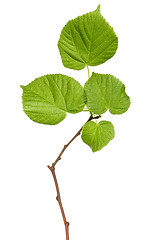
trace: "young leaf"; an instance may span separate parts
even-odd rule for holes
[[[121,114],[127,111],[130,105],[130,99],[126,93],[125,92],[125,87],[123,83],[118,79],[115,77],[111,75],[106,74],[100,74],[92,73],[92,75],[90,79],[86,82],[84,88],[87,101],[86,105],[88,106],[89,111],[99,115],[106,112],[109,108],[110,113],[115,114]]]
[[[82,138],[83,142],[90,146],[93,152],[99,151],[100,150],[105,146],[113,139],[115,134],[114,129],[114,128],[111,122],[105,121],[100,121],[98,124],[92,121],[88,121],[84,126],[82,130]]]
[[[66,117],[66,113],[77,113],[82,111],[85,105],[84,100],[84,92],[83,88],[77,81],[70,77],[64,75],[58,74],[52,74],[50,75],[46,75],[36,79],[26,86],[21,86],[23,90],[23,96],[22,94],[24,112],[27,114],[30,119],[36,122],[44,124],[54,125],[60,122]]]
[[[113,29],[106,21],[103,17],[100,12],[100,4],[95,11],[82,15],[75,19],[71,20],[66,24],[62,30],[58,44],[59,49],[63,64],[65,67],[77,70],[83,69],[86,65],[93,66],[99,65],[105,62],[112,57],[115,53],[117,49],[118,45],[118,39]]]

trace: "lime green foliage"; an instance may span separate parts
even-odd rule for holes
[[[97,124],[92,120],[98,118],[109,109],[110,113],[115,114],[121,114],[127,111],[130,105],[130,99],[126,93],[124,84],[120,80],[113,76],[108,74],[101,74],[93,73],[83,87],[77,81],[70,77],[59,74],[46,75],[35,80],[26,86],[21,86],[23,90],[23,109],[30,119],[36,122],[44,124],[54,125],[59,123],[66,117],[67,113],[78,113],[84,110],[90,112],[90,117],[88,121],[75,136],[79,135],[82,128],[82,140],[91,147],[93,152],[98,151],[109,143],[114,137],[114,128],[111,122],[101,121]],[[68,22],[62,30],[58,43],[58,45],[62,61],[65,67],[77,70],[83,69],[86,65],[89,73],[89,69],[88,66],[95,66],[103,63],[112,57],[116,52],[118,45],[118,39],[112,28],[103,17],[100,12],[100,4],[95,11],[83,15]]]
[[[85,124],[82,131],[82,140],[91,147],[92,151],[95,152],[100,150],[110,142],[114,137],[114,128],[111,122],[105,121],[100,121],[98,124],[92,121],[90,121]]]
[[[110,113],[115,114],[121,114],[125,112],[129,107],[130,103],[130,99],[125,92],[125,87],[123,83],[118,79],[111,75],[100,74],[92,73],[92,75],[89,79],[85,84],[84,88],[86,96],[87,102],[86,104],[90,112],[92,112],[95,114],[100,114],[104,113],[109,109]]]
[[[24,111],[28,116],[32,120],[39,123],[48,124],[52,125],[57,124],[63,120],[66,116],[66,113],[77,113],[82,111],[84,107],[84,91],[81,85],[77,81],[70,77],[63,75],[59,74],[51,75],[46,75],[42,77],[36,79],[26,86],[21,86],[23,90],[23,97],[22,95],[23,103],[23,107]]]
[[[103,17],[100,12],[100,4],[95,11],[85,14],[75,19],[69,21],[62,30],[58,44],[59,49],[62,60],[65,67],[77,70],[83,69],[86,65],[93,66],[99,65],[105,62],[112,57],[115,53],[117,49],[118,45],[118,39],[113,29],[106,21]]]

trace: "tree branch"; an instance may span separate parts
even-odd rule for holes
[[[78,136],[79,136],[82,130],[83,126],[79,129],[79,130],[70,141],[66,144],[64,146],[62,150],[58,156],[54,163],[52,163],[52,167],[54,168],[57,163],[61,158],[62,155],[66,149],[70,144],[70,142],[71,144],[73,140]],[[94,117],[93,115],[90,115],[89,119],[86,121],[88,122],[94,119],[97,119],[101,117],[100,115]]]
[[[65,227],[66,236],[66,240],[69,240],[69,222],[67,222],[65,214],[62,203],[59,189],[57,178],[55,172],[55,168],[48,166],[47,166],[50,170],[53,176],[54,180],[57,193],[57,195],[56,199],[58,202],[61,212]]]
[[[55,184],[57,195],[56,200],[58,201],[61,212],[65,227],[66,236],[66,240],[69,240],[69,222],[67,222],[65,214],[62,203],[59,189],[58,183],[55,172],[55,166],[59,160],[60,160],[62,155],[66,149],[73,141],[77,136],[79,136],[82,130],[83,126],[79,129],[79,130],[69,142],[65,145],[64,146],[54,163],[52,163],[52,166],[47,166],[50,170],[53,176],[53,177]],[[100,115],[96,116],[94,116],[91,114],[87,122],[91,121],[91,120],[100,118],[101,117]]]

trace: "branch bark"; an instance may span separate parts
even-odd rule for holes
[[[56,189],[57,195],[56,199],[58,202],[61,212],[65,227],[66,239],[67,240],[69,240],[69,223],[66,219],[65,213],[63,207],[61,199],[60,192],[57,179],[55,172],[55,166],[59,160],[60,160],[62,155],[68,146],[73,142],[75,138],[79,136],[83,128],[83,125],[70,141],[66,144],[64,146],[54,163],[52,163],[52,166],[47,166],[50,170],[52,174],[54,181]],[[100,115],[96,116],[93,116],[92,113],[87,121],[88,122],[94,119],[97,119],[101,117]]]
[[[62,155],[66,149],[73,141],[77,136],[79,136],[82,130],[83,126],[79,129],[79,130],[70,141],[66,144],[64,146],[62,150],[58,156],[54,163],[52,163],[52,167],[54,168],[57,163],[61,158]],[[86,121],[88,122],[94,119],[97,119],[101,117],[100,115],[94,117],[93,115],[90,115],[89,119]]]
[[[49,168],[52,174],[54,180],[57,193],[57,195],[56,199],[58,202],[61,212],[65,227],[66,236],[66,240],[69,240],[69,222],[67,222],[65,214],[62,203],[59,189],[57,178],[55,172],[55,168],[51,167],[48,165],[47,167]]]

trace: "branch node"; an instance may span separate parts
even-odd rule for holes
[[[52,163],[52,166],[47,165],[48,168],[52,171],[56,170],[55,169],[54,165]]]
[[[55,171],[55,165],[53,163],[52,166],[50,168],[51,171]]]

